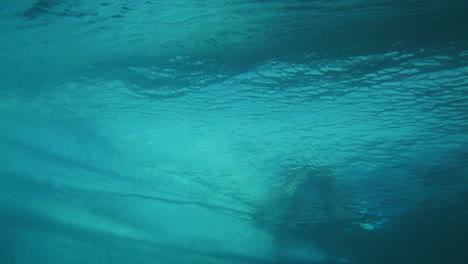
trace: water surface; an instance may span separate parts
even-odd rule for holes
[[[11,0],[0,3],[1,56],[0,131],[0,209],[2,225],[0,233],[6,242],[0,248],[1,263],[396,263],[462,263],[466,259],[467,203],[468,125],[467,4],[463,1],[298,1],[209,0],[203,1],[20,1]]]

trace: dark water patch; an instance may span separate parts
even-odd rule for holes
[[[32,6],[28,8],[23,12],[23,16],[30,18],[34,18],[42,14],[48,13],[50,12],[49,10],[54,7],[54,5],[58,4],[62,1],[52,0],[37,0]]]
[[[333,232],[324,231],[320,236],[323,243],[334,250],[355,258],[356,263],[368,264],[375,263],[435,263],[465,263],[468,256],[468,239],[466,235],[468,231],[468,193],[465,192],[449,203],[445,203],[441,206],[437,201],[427,201],[423,203],[416,209],[396,219],[389,225],[381,230],[373,231],[362,231],[338,235]]]

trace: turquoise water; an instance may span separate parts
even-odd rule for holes
[[[233,0],[177,1],[3,0],[0,4],[1,61],[0,126],[0,263],[334,263],[465,263],[467,258],[468,186],[468,26],[466,1],[367,1]]]

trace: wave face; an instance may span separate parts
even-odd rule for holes
[[[359,263],[460,263],[467,258],[468,176],[468,38],[468,2],[460,0],[363,1],[237,0],[173,1],[5,0],[0,3],[0,73],[0,236],[6,241],[0,245],[0,263]]]

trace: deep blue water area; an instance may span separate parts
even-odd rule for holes
[[[403,1],[208,0],[188,1],[3,0],[0,4],[0,238],[0,263],[145,263],[267,263],[307,264],[439,263],[467,263],[468,252],[468,2],[459,0]]]

